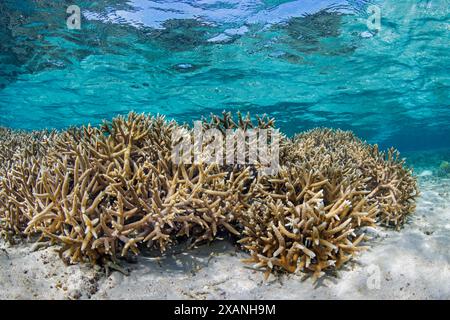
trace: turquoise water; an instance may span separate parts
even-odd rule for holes
[[[0,125],[22,129],[63,128],[73,125],[99,122],[130,111],[162,113],[179,121],[191,122],[209,114],[225,110],[267,114],[276,118],[278,125],[288,134],[319,126],[337,127],[352,130],[362,138],[385,147],[393,145],[404,151],[450,148],[450,0],[329,1],[309,0],[290,1],[226,0],[181,1],[115,0],[84,1],[22,0],[1,0],[0,5]],[[81,30],[69,30],[66,25],[66,8],[73,4],[79,5],[82,15]],[[369,14],[365,11],[369,5],[379,6],[381,15],[381,30],[370,30],[366,23]]]

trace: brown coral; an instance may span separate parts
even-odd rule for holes
[[[6,129],[0,130],[0,180],[0,227],[4,236],[11,241],[15,235],[37,235],[61,246],[60,253],[64,260],[71,263],[86,260],[99,263],[132,253],[137,254],[142,245],[158,248],[162,251],[180,239],[190,238],[195,243],[213,240],[220,229],[236,235],[244,248],[250,252],[249,261],[268,270],[285,270],[289,272],[312,270],[317,277],[325,270],[339,267],[364,247],[359,245],[365,236],[357,229],[378,222],[399,227],[414,209],[414,199],[417,194],[415,179],[393,149],[386,154],[379,152],[377,147],[364,143],[348,132],[326,129],[308,131],[292,138],[281,137],[280,170],[276,175],[259,175],[258,165],[192,163],[176,164],[171,157],[174,132],[184,126],[162,118],[131,113],[126,117],[119,117],[99,127],[72,128],[62,132],[16,132]],[[234,120],[228,112],[202,122],[203,130],[214,128],[222,132],[229,129],[273,128],[273,119],[261,117],[254,124],[248,115]],[[252,142],[245,140],[246,148]]]
[[[379,153],[377,146],[371,146],[362,142],[349,132],[327,129],[317,129],[300,134],[283,145],[282,170],[276,177],[262,177],[256,182],[252,205],[242,216],[240,220],[244,226],[244,238],[239,241],[251,252],[251,258],[247,260],[270,270],[277,267],[292,272],[299,270],[310,269],[319,277],[323,270],[332,267],[339,267],[358,251],[366,248],[359,245],[364,238],[363,234],[358,232],[358,228],[362,226],[373,225],[377,222],[398,227],[404,223],[406,216],[414,211],[414,199],[417,194],[416,183],[410,171],[404,168],[404,162],[398,159],[398,152],[389,149],[387,159],[384,153]]]

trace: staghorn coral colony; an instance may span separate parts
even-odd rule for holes
[[[155,117],[131,113],[126,117],[120,116],[98,127],[87,126],[60,131],[23,132],[0,128],[0,230],[3,237],[12,242],[24,236],[58,246],[61,258],[68,263],[86,262],[117,265],[119,258],[138,253],[145,246],[163,251],[172,244],[188,239],[195,244],[211,241],[222,231],[235,235],[239,243],[250,255],[248,261],[265,270],[267,276],[274,271],[300,272],[309,270],[317,279],[324,271],[338,268],[366,246],[361,245],[365,238],[362,227],[378,224],[400,228],[415,208],[415,199],[418,194],[416,180],[394,149],[381,153],[377,146],[364,143],[350,132],[321,128],[305,132],[290,138],[282,136],[280,144],[280,169],[276,175],[258,175],[257,165],[219,164],[176,164],[171,159],[172,137],[174,130],[185,127],[159,116]],[[239,114],[235,120],[228,112],[202,121],[203,129],[215,128],[223,132],[228,129],[273,128],[274,121],[265,117],[257,118],[257,123]]]

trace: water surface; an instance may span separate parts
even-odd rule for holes
[[[411,151],[450,147],[450,0],[422,1],[403,0],[371,1],[329,1],[305,0],[291,1],[225,0],[181,1],[117,0],[83,1],[22,0],[18,1],[3,0],[0,4],[0,125],[23,129],[62,128],[74,125],[99,122],[130,111],[161,113],[182,122],[190,122],[210,113],[219,113],[224,110],[249,112],[274,116],[282,130],[289,134],[319,126],[336,127],[353,130],[361,137],[384,147],[394,145],[402,151]],[[80,30],[68,30],[66,8],[73,4],[80,6],[83,16]],[[366,21],[369,15],[366,10],[369,5],[377,5],[381,10],[381,30],[369,30]]]

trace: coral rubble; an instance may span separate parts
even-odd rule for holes
[[[189,239],[195,244],[213,240],[220,230],[235,235],[242,247],[250,253],[249,261],[269,272],[277,270],[292,272],[310,270],[318,277],[327,269],[338,268],[364,247],[360,244],[366,239],[359,227],[378,224],[399,228],[414,209],[418,192],[415,178],[394,149],[381,153],[377,147],[362,142],[350,132],[320,128],[302,133],[292,138],[282,136],[280,148],[280,170],[274,175],[260,175],[256,165],[195,163],[191,164],[176,164],[171,157],[174,131],[186,127],[163,118],[131,113],[126,117],[120,116],[98,127],[85,126],[60,132],[19,132],[0,128],[0,231],[9,242],[20,236],[39,236],[38,240],[60,245],[60,256],[68,263],[87,261],[98,263],[117,262],[118,257],[138,252],[144,246],[164,250],[170,245],[183,239]],[[274,120],[263,117],[253,123],[249,116],[235,119],[225,112],[222,117],[216,116],[202,122],[203,130],[213,128],[223,132],[229,129],[273,128]]]

